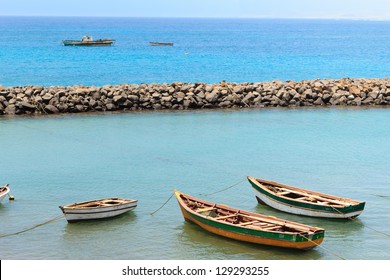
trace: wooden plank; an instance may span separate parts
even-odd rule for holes
[[[347,206],[352,204],[345,202],[338,199],[333,199],[327,198],[317,195],[306,193],[294,190],[291,190],[290,193],[293,193],[305,196],[307,198],[311,197],[312,198],[317,200],[324,201],[336,204],[344,205]],[[298,198],[296,199],[300,199],[302,198]]]
[[[244,226],[252,224],[258,222],[256,221],[249,221],[247,222],[239,223],[240,226]]]
[[[231,218],[237,216],[237,214],[233,214],[231,215],[219,217],[216,217],[215,220],[219,220]]]
[[[199,213],[209,211],[215,209],[215,207],[206,207],[208,208],[203,208],[195,210],[198,214]]]
[[[315,194],[311,194],[310,192],[306,192],[294,189],[297,187],[293,187],[284,185],[274,182],[263,182],[263,180],[254,179],[259,185],[262,185],[268,189],[267,186],[273,187],[283,191],[275,193],[279,195],[288,194],[283,192],[287,192],[294,193],[301,195],[314,198],[314,199],[329,202],[334,204],[345,205],[343,206],[356,205],[348,202],[344,202],[342,197],[336,197],[338,196],[330,197],[323,197],[321,193]]]
[[[281,192],[277,192],[278,195],[283,195],[291,193],[290,191],[285,191]]]
[[[277,226],[263,227],[261,228],[264,230],[274,230],[280,228],[282,228],[282,226],[276,225]]]

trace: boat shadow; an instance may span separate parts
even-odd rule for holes
[[[136,222],[137,218],[137,213],[133,211],[130,211],[117,216],[108,218],[100,219],[79,221],[75,222],[67,223],[64,229],[64,236],[73,236],[84,235],[89,233],[93,233],[95,234],[99,232],[106,233],[109,231],[114,231],[122,228],[130,223],[132,224]]]
[[[316,248],[309,250],[302,250],[285,248],[251,243],[226,238],[209,232],[204,230],[192,222],[183,222],[183,225],[177,228],[179,232],[177,236],[177,242],[183,247],[183,251],[192,252],[188,257],[188,259],[193,259],[193,252],[197,252],[196,259],[203,259],[205,260],[212,259],[251,260],[249,259],[257,260],[261,259],[266,260],[304,260],[311,259],[315,260],[324,258],[324,253]]]

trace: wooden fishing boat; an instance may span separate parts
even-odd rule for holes
[[[316,217],[337,218],[353,218],[361,214],[364,209],[365,203],[347,198],[340,197],[304,189],[286,185],[275,182],[269,181],[248,176],[247,178],[251,185],[255,193],[257,199],[260,204],[267,205],[278,210],[294,214]]]
[[[115,40],[106,38],[103,39],[93,40],[91,36],[90,36],[87,35],[82,37],[82,40],[64,40],[62,41],[65,47],[66,46],[110,46],[114,44]]]
[[[6,184],[2,187],[0,187],[0,202],[2,201],[9,192],[10,191],[9,184]]]
[[[174,44],[175,43],[169,42],[149,42],[151,46],[173,46]]]
[[[137,206],[137,200],[130,199],[114,198],[104,198],[104,199],[81,202],[76,203],[65,206],[59,206],[62,211],[65,215],[68,222],[74,222],[82,220],[104,219],[120,215],[133,209]]]
[[[258,244],[297,249],[310,249],[315,247],[323,241],[324,235],[324,229],[297,223],[281,219],[275,217],[262,215],[233,208],[223,205],[201,200],[175,190],[175,194],[185,220],[192,222],[204,229],[215,234],[236,240]]]

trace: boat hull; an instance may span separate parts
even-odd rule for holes
[[[109,46],[113,45],[115,41],[113,40],[102,40],[88,41],[70,40],[63,40],[64,47],[65,46]]]
[[[209,232],[228,238],[240,241],[262,245],[274,246],[279,247],[295,249],[308,250],[313,248],[321,244],[324,238],[324,231],[309,235],[290,235],[283,233],[270,232],[257,230],[231,225],[227,223],[222,223],[193,213],[179,202],[180,209],[185,220],[193,223],[199,226]]]
[[[262,188],[254,181],[255,179],[247,178],[251,185],[255,194],[257,201],[261,204],[266,205],[278,210],[289,213],[299,215],[315,217],[345,219],[357,217],[359,215],[363,212],[365,204],[366,203],[362,202],[357,205],[352,205],[340,208],[328,206],[315,205],[308,203],[296,201],[291,200],[283,198],[266,191]]]
[[[104,207],[92,207],[87,209],[85,208],[80,208],[76,207],[70,208],[65,206],[60,206],[60,208],[64,214],[68,222],[75,222],[85,220],[90,220],[105,219],[117,216],[125,213],[134,209],[137,205],[137,201],[135,200],[130,202]]]
[[[150,42],[150,45],[153,46],[173,46],[174,44],[170,42]]]

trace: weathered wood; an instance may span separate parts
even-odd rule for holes
[[[304,196],[296,199],[302,199],[309,198],[313,198],[313,199],[327,202],[335,204],[346,205],[344,206],[351,205],[351,203],[345,202],[341,200],[328,198],[313,194],[294,190],[291,190],[286,193],[286,194],[291,193],[292,193]],[[281,196],[285,196],[286,195],[283,193],[276,193],[276,194]],[[316,201],[311,201],[314,202]]]
[[[254,243],[288,248],[305,249],[310,249],[320,244],[324,237],[324,230],[320,228],[309,226],[272,217],[233,208],[220,204],[215,205],[215,212],[221,216],[214,217],[207,217],[207,219],[192,206],[199,204],[210,206],[214,204],[174,191],[179,204],[180,208],[185,220],[190,221],[198,225],[204,229],[212,233],[237,240]],[[311,240],[307,240],[299,235],[301,234],[307,235],[312,234]]]
[[[327,194],[281,184],[276,182],[269,181],[248,176],[248,179],[251,184],[259,203],[264,204],[279,210],[294,214],[317,217],[336,218],[353,218],[361,214],[364,209],[365,202],[355,200]]]
[[[214,219],[218,220],[229,219],[227,218],[237,217],[237,214],[231,214],[233,215],[223,216],[217,217]]]
[[[209,211],[215,209],[215,207],[209,207],[205,208],[198,209],[195,211],[199,213]]]

